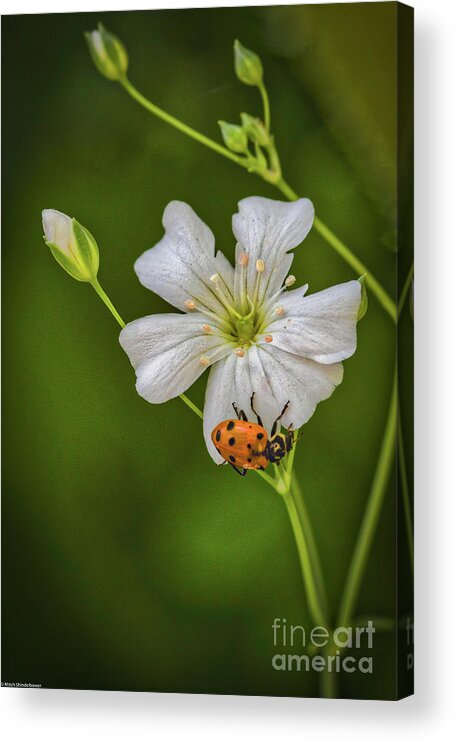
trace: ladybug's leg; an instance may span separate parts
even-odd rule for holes
[[[237,407],[236,403],[233,402],[232,405],[236,414],[238,419],[241,420],[248,421],[248,419],[244,411],[242,410],[239,411]]]
[[[253,412],[256,416],[258,423],[261,427],[263,427],[263,423],[261,418],[256,411],[254,407],[254,400],[255,392],[253,392],[251,396],[250,403],[251,408]]]
[[[285,413],[290,403],[289,399],[283,408],[280,414],[276,419],[273,425],[271,432],[271,437],[273,438],[277,431],[278,425],[278,423]]]
[[[292,450],[295,440],[295,432],[293,429],[293,423],[291,423],[287,429],[286,436],[285,435],[286,445],[286,451],[288,452]],[[301,437],[304,434],[301,432],[298,437],[297,439]]]
[[[236,466],[230,462],[228,460],[229,465],[241,476],[243,477],[246,476],[248,470],[246,469],[240,469]]]

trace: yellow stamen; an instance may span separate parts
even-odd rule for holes
[[[205,324],[203,325],[202,326],[202,330],[207,333],[211,333],[212,331],[211,325]]]
[[[238,262],[241,267],[245,267],[248,265],[249,261],[249,257],[247,253],[244,252],[239,255]]]
[[[265,264],[263,260],[262,259],[258,259],[256,262],[256,270],[260,273],[264,272],[265,268]]]
[[[264,341],[268,343],[270,343],[274,340],[273,339],[272,335],[265,335],[264,337]]]
[[[196,309],[196,303],[191,299],[187,299],[184,303],[185,307],[189,310],[191,311]]]
[[[236,356],[241,358],[244,357],[245,353],[243,349],[239,347],[234,350],[234,353]]]
[[[296,281],[296,277],[294,275],[290,275],[286,278],[285,282],[285,286],[288,287],[292,286]]]
[[[201,356],[199,360],[200,364],[205,367],[209,366],[210,364],[210,359],[206,356]]]
[[[274,311],[275,315],[279,316],[279,317],[284,315],[285,311],[285,310],[283,306],[277,306]]]

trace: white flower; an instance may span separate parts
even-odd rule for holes
[[[294,257],[288,251],[300,244],[311,228],[314,216],[313,205],[307,198],[288,203],[251,196],[241,201],[233,220],[233,231],[237,241],[235,270],[221,252],[215,252],[214,235],[187,204],[175,201],[166,206],[163,217],[165,235],[156,246],[148,250],[136,261],[135,269],[141,283],[186,314],[170,313],[145,317],[128,324],[120,333],[120,342],[136,371],[138,393],[149,402],[162,403],[181,394],[211,365],[204,407],[204,434],[208,451],[217,464],[223,461],[210,440],[211,431],[222,420],[232,417],[233,401],[250,414],[250,396],[255,391],[255,406],[268,429],[286,402],[291,401],[282,422],[286,428],[292,423],[295,430],[308,421],[320,401],[328,398],[342,379],[343,368],[340,362],[353,354],[356,347],[356,324],[361,292],[360,284],[356,279],[305,297],[307,286],[288,292],[296,278],[287,275]]]

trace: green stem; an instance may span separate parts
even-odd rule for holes
[[[151,113],[164,121],[188,136],[239,165],[245,168],[249,166],[245,159],[238,156],[222,145],[197,131],[157,106],[140,93],[127,78],[119,82],[130,96]]]
[[[296,503],[295,493],[292,488],[282,495],[283,497],[291,523],[293,530],[298,552],[302,574],[307,596],[309,609],[315,625],[327,626],[326,617],[320,599],[317,585],[305,532]]]
[[[369,288],[376,297],[384,309],[395,323],[397,314],[395,304],[380,283],[368,269],[346,245],[316,216],[313,223],[316,230],[354,270],[359,275],[366,274],[366,281]],[[291,201],[299,199],[297,193],[288,185],[284,179],[280,179],[275,186]]]
[[[413,262],[410,268],[401,293],[398,304],[397,311],[397,315],[399,318],[403,309],[407,294],[409,290],[413,276],[414,270],[414,264]]]
[[[314,534],[311,525],[311,520],[308,513],[303,495],[297,478],[294,472],[292,472],[292,480],[291,487],[303,534],[306,541],[311,566],[314,576],[314,580],[319,597],[322,610],[325,616],[329,617],[327,598],[324,577]]]
[[[281,467],[275,467],[275,481],[267,476],[268,483],[283,497],[291,523],[297,547],[304,587],[307,597],[309,609],[315,625],[328,626],[328,612],[325,585],[315,539],[311,526],[311,522],[307,511],[301,489],[296,476],[292,469],[295,444],[288,458],[288,466],[286,471]],[[326,671],[321,674],[321,696],[328,698],[337,697],[337,680],[333,673]],[[261,476],[264,472],[257,471]]]
[[[295,474],[293,474],[290,488],[282,495],[285,503],[293,531],[298,552],[303,581],[307,597],[309,610],[314,624],[328,628],[328,618],[325,597],[325,591],[323,578],[316,546],[304,500]],[[326,698],[332,698],[337,697],[337,680],[333,673],[326,671],[321,674],[321,695]]]
[[[122,329],[124,328],[126,324],[101,286],[97,278],[95,278],[91,284],[94,289],[103,302],[107,307]],[[203,413],[184,393],[178,396],[200,419],[203,419]]]
[[[259,89],[263,103],[264,119],[265,126],[268,132],[270,132],[271,120],[270,108],[270,104],[268,94],[265,86],[263,81],[260,82]]]
[[[107,307],[118,323],[120,327],[124,328],[126,323],[123,320],[119,314],[109,298],[106,293],[101,286],[97,278],[96,277],[91,284],[94,289],[98,295]]]
[[[336,236],[318,217],[315,217],[314,224],[315,228],[346,262],[360,275],[366,274],[366,282],[369,288],[391,319],[396,323],[396,307],[395,303],[372,273],[368,269],[366,265],[356,257],[346,245],[340,240]]]
[[[404,446],[402,422],[399,402],[398,404],[397,437],[398,460],[404,512],[411,568],[412,574],[414,571],[414,543],[412,519],[410,500],[410,495],[407,476],[406,460]],[[410,288],[412,279],[414,272],[414,263],[412,263],[409,270],[399,298],[397,310],[397,316],[400,317]]]
[[[320,681],[321,695],[324,698],[328,698],[332,699],[338,697],[338,680],[335,672],[330,672],[326,669],[321,675]],[[330,644],[328,644],[324,652],[325,656],[328,657],[330,653]]]
[[[397,440],[398,444],[398,456],[400,477],[403,501],[406,528],[411,568],[411,572],[414,573],[414,547],[413,528],[411,511],[409,487],[408,486],[407,471],[403,435],[400,407],[398,402]]]
[[[365,512],[349,569],[341,600],[337,622],[338,626],[349,626],[365,570],[374,534],[384,498],[392,467],[396,443],[397,411],[397,375],[396,370],[394,374],[393,388],[384,435],[374,477]]]
[[[179,396],[182,401],[202,420],[203,418],[203,412],[183,393],[179,395]]]
[[[276,490],[276,484],[275,480],[263,471],[259,470],[254,470],[264,481],[275,490]]]

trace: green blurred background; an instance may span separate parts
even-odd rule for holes
[[[274,672],[271,623],[276,616],[311,627],[290,525],[282,501],[255,475],[242,480],[231,471],[216,468],[207,454],[198,421],[178,399],[163,406],[150,406],[135,393],[133,372],[118,343],[118,326],[90,287],[71,280],[56,264],[42,240],[40,209],[51,206],[75,216],[95,234],[101,250],[100,281],[125,320],[168,309],[164,302],[140,286],[132,267],[137,256],[160,239],[162,210],[171,199],[186,200],[213,229],[219,247],[232,257],[234,245],[230,224],[238,200],[251,194],[280,198],[275,189],[148,115],[116,85],[99,76],[91,61],[82,35],[100,20],[123,40],[129,52],[131,81],[157,104],[218,140],[217,119],[236,121],[240,111],[260,114],[257,92],[235,80],[231,49],[235,37],[262,55],[272,106],[272,120],[286,179],[302,195],[312,198],[317,212],[395,295],[396,169],[395,3],[369,4],[25,16],[3,18],[3,631],[3,681],[35,682],[57,687],[284,695],[317,695],[317,675]],[[345,364],[345,381],[308,423],[296,457],[296,466],[313,522],[327,579],[332,612],[336,610],[376,462],[391,391],[394,351],[394,327],[372,296],[369,311],[359,326],[357,354]],[[394,616],[396,554],[394,486],[390,485],[358,605],[358,614]],[[350,269],[314,231],[297,250],[292,272],[313,291],[354,277]],[[375,675],[342,675],[340,692],[345,696],[390,698],[395,694],[395,636],[383,633],[375,637]],[[189,393],[202,405],[205,377]]]

